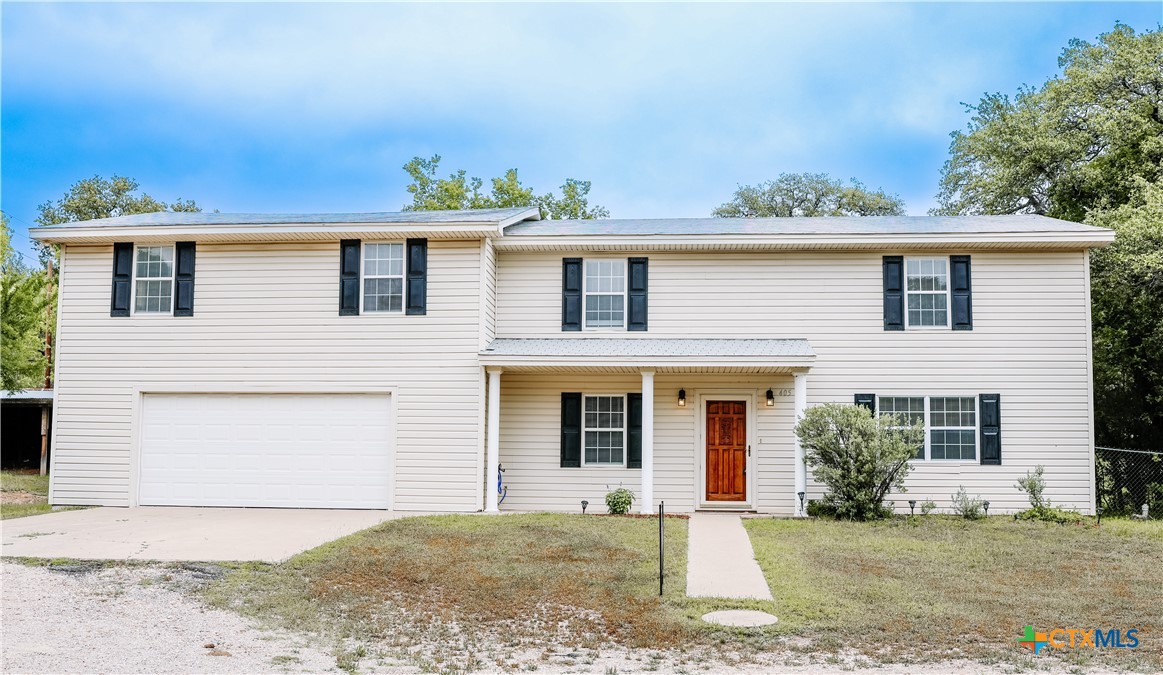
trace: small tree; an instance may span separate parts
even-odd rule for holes
[[[1033,508],[1038,509],[1049,506],[1043,495],[1045,488],[1044,467],[1038,464],[1033,472],[1028,472],[1024,478],[1019,478],[1015,487],[1026,493]]]
[[[795,432],[805,450],[805,461],[812,470],[815,480],[828,487],[824,502],[835,510],[839,518],[865,520],[882,517],[885,513],[884,498],[891,490],[901,490],[909,468],[909,460],[915,457],[917,448],[924,440],[923,424],[908,425],[906,420],[895,415],[875,416],[863,406],[830,403],[810,408],[796,426]]]

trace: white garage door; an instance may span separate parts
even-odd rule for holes
[[[390,397],[386,395],[289,394],[283,395],[147,394],[143,397],[139,499],[141,505],[166,505],[331,508],[388,508],[391,474]]]

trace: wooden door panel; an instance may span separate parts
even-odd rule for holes
[[[708,401],[707,405],[705,438],[706,442],[706,485],[705,500],[710,501],[746,501],[746,477],[747,455],[746,426],[746,403],[741,401]]]

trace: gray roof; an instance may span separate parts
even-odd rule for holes
[[[486,356],[575,357],[665,357],[669,358],[698,357],[744,357],[803,358],[816,356],[806,339],[693,339],[613,338],[500,338],[492,341],[481,354]]]
[[[860,235],[993,233],[1086,232],[1100,232],[1102,228],[1030,214],[991,216],[916,216],[838,217],[740,218],[708,218],[561,220],[517,223],[505,228],[505,236],[658,235]]]
[[[379,212],[371,213],[272,214],[252,213],[167,212],[148,213],[47,226],[51,228],[141,226],[241,225],[312,224],[382,223],[395,224],[499,223],[526,214],[533,218],[537,209],[529,207],[518,208],[435,211]]]
[[[54,399],[54,389],[27,389],[19,391],[0,391],[0,399],[9,402],[43,403],[47,402],[51,403]]]

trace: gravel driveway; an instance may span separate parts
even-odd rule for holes
[[[4,673],[212,673],[337,672],[336,661],[330,654],[308,645],[303,637],[260,629],[246,619],[231,613],[206,607],[173,586],[199,583],[206,575],[200,571],[152,567],[130,568],[118,567],[69,573],[0,562],[2,593],[0,664]]]

